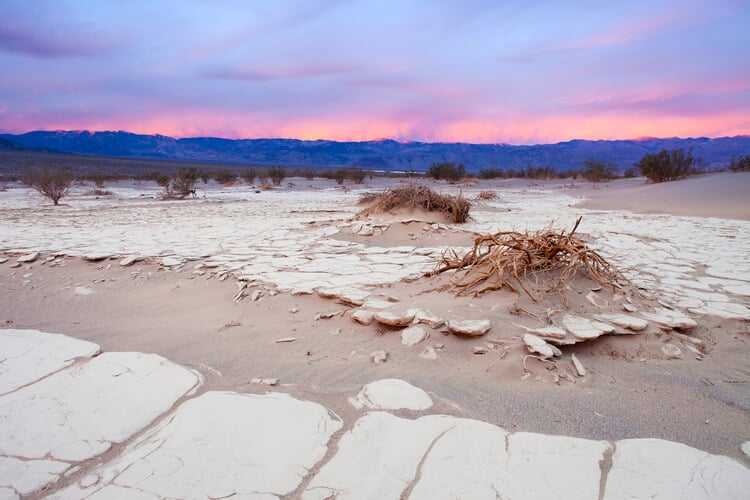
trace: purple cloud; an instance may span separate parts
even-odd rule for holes
[[[297,64],[277,65],[258,70],[227,67],[211,69],[201,72],[202,76],[213,79],[226,80],[234,80],[252,82],[266,82],[285,79],[316,78],[320,77],[346,74],[357,70],[357,66],[352,64],[339,64],[327,62],[314,63],[310,62],[302,62]]]
[[[53,38],[13,27],[0,25],[0,50],[20,54],[25,56],[49,59],[69,57],[87,56],[105,53],[115,46],[115,41],[97,34],[75,34]]]

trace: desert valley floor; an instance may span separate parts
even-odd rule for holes
[[[263,191],[243,184],[201,186],[195,199],[161,201],[155,184],[126,182],[108,184],[109,196],[94,196],[91,185],[78,185],[57,207],[22,185],[6,183],[0,195],[0,498],[186,498],[749,498],[750,489],[750,173],[717,173],[654,186],[633,178],[594,185],[585,182],[500,180],[458,185],[419,180],[434,190],[473,199],[470,222],[458,225],[427,211],[361,216],[360,195],[411,181],[379,178],[343,188],[328,180],[287,179],[281,187]],[[457,295],[458,273],[431,274],[446,251],[467,252],[479,234],[572,227],[581,216],[576,234],[622,272],[629,282],[619,289],[601,287],[582,272],[570,279],[563,294],[534,292],[534,298],[504,289],[479,295]],[[475,199],[481,191],[494,191],[496,200]],[[477,328],[485,332],[475,337],[461,332]]]

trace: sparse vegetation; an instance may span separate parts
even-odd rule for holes
[[[268,175],[275,186],[280,186],[282,182],[286,176],[286,171],[284,167],[280,166],[273,166],[268,168]]]
[[[462,164],[457,165],[452,162],[437,162],[428,167],[427,176],[439,180],[445,180],[451,183],[459,182],[466,174],[464,165]]]
[[[583,167],[578,174],[583,178],[593,183],[596,183],[613,179],[617,177],[616,173],[617,169],[616,165],[613,163],[590,158],[583,162]]]
[[[161,174],[157,173],[154,177],[153,179],[158,185],[163,187],[166,188],[170,185],[171,180],[172,180],[170,176],[165,174]]]
[[[337,184],[342,185],[347,177],[347,171],[344,169],[338,169],[333,172],[333,177]]]
[[[360,199],[361,204],[365,198],[375,204],[359,213],[366,215],[378,212],[387,212],[397,209],[423,209],[430,212],[435,211],[448,215],[454,223],[465,223],[468,219],[471,202],[461,196],[452,196],[439,194],[424,186],[414,185],[405,186],[388,189],[377,195],[365,194]]]
[[[34,168],[29,171],[24,181],[29,186],[35,189],[45,197],[51,200],[54,205],[58,205],[60,200],[67,194],[74,180],[73,177],[68,170],[61,166],[51,167],[45,165],[39,168]]]
[[[213,173],[212,175],[216,182],[220,184],[228,184],[234,182],[237,178],[236,174],[228,170],[220,170]]]
[[[103,188],[105,184],[105,181],[109,179],[110,177],[103,173],[99,171],[95,171],[89,173],[81,178],[81,180],[85,180],[93,182],[97,188]]]
[[[729,165],[730,170],[734,172],[750,171],[750,155],[746,155],[739,158],[732,158]]]
[[[337,169],[330,169],[319,173],[320,177],[333,180],[338,184],[341,185],[347,180],[351,180],[360,185],[369,174],[372,179],[372,173],[359,168],[339,168]]]
[[[669,151],[664,149],[657,153],[647,154],[641,159],[637,165],[642,175],[646,176],[650,181],[655,183],[679,179],[697,173],[696,164],[696,159],[692,156],[692,148],[686,152],[682,149]]]
[[[257,174],[257,172],[255,168],[246,168],[240,175],[245,182],[250,185],[254,184]]]
[[[570,174],[566,172],[558,172],[551,166],[536,167],[530,164],[524,168],[519,170],[511,169],[480,169],[478,177],[482,179],[509,178],[524,178],[540,180],[550,179],[564,177],[566,177]]]
[[[349,177],[357,184],[363,183],[365,178],[367,174],[363,169],[357,168],[353,168],[348,171]]]

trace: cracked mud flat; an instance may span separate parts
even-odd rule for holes
[[[176,399],[148,393],[154,386],[175,385],[175,379],[183,379],[182,391],[201,380],[185,369],[142,353],[106,353],[94,358],[83,357],[77,366],[67,367],[0,398],[0,409],[36,404],[40,400],[53,400],[67,411],[62,420],[86,419],[89,426],[62,428],[54,414],[36,409],[45,418],[30,422],[31,414],[14,412],[2,416],[5,425],[0,440],[0,494],[10,499],[67,481],[68,486],[48,495],[59,499],[132,497],[139,498],[237,497],[274,498],[290,495],[308,499],[339,498],[548,498],[552,491],[557,498],[744,498],[750,486],[750,471],[738,462],[680,444],[657,439],[631,439],[609,442],[523,432],[512,433],[489,423],[446,415],[430,415],[406,418],[382,411],[362,411],[345,421],[323,405],[276,392],[261,395],[211,391],[189,398],[107,462],[85,461],[107,450],[106,436],[118,435],[121,441],[150,424],[132,413],[135,406],[152,417]],[[423,391],[405,382],[392,379],[372,382],[360,390],[384,407],[427,408]],[[149,387],[136,387],[122,375],[146,371]],[[23,330],[0,331],[0,347],[12,344]],[[87,393],[91,395],[85,407],[74,408],[70,402]],[[131,407],[125,412],[110,399],[95,397],[104,393]],[[33,364],[36,358],[20,354],[15,361]],[[103,448],[83,448],[80,443],[103,442]],[[67,381],[67,392],[54,385],[60,378]],[[70,440],[61,450],[53,446],[61,438]],[[51,358],[69,346],[48,349]],[[143,370],[144,360],[157,362]],[[83,372],[99,373],[96,377],[79,375]],[[350,399],[350,403],[360,411],[363,406]],[[34,432],[23,437],[24,428]],[[29,331],[38,338],[46,334]],[[63,460],[49,460],[59,454]]]
[[[457,438],[481,442],[474,430],[451,431],[435,441],[432,419],[445,419],[482,429],[488,442],[494,435],[544,435],[534,446],[572,454],[566,440],[605,446],[605,457],[620,457],[608,471],[606,483],[610,498],[615,490],[646,496],[646,490],[670,494],[711,477],[709,491],[722,498],[737,490],[721,490],[749,463],[739,446],[748,439],[748,221],[585,210],[572,206],[580,195],[574,188],[511,186],[497,191],[501,199],[475,204],[469,226],[444,225],[421,215],[399,214],[370,222],[370,232],[350,220],[358,209],[356,193],[310,188],[259,193],[241,188],[209,191],[206,199],[162,202],[140,196],[147,188],[116,186],[116,199],[69,198],[67,207],[41,207],[39,198],[22,188],[0,192],[0,319],[6,327],[58,332],[102,346],[105,361],[114,351],[155,353],[206,377],[194,399],[215,394],[264,394],[271,383],[291,400],[332,410],[331,422],[343,421],[343,428],[317,444],[309,462],[291,467],[305,477],[273,491],[238,484],[236,491],[315,497],[326,489],[340,491],[350,481],[331,466],[348,453],[373,453],[343,446],[356,429],[362,439],[380,443],[399,426],[389,417],[429,434],[430,460],[423,453],[397,473],[407,479],[406,469],[418,469],[419,481],[409,480],[404,490],[415,498],[445,491],[447,497],[494,495],[495,488],[516,493],[516,485],[499,472],[485,476],[478,465],[473,472],[488,480],[463,484],[457,474],[443,474],[432,458]],[[607,335],[561,349],[561,355],[549,363],[530,358],[523,369],[525,329],[545,326],[523,311],[539,315],[560,304],[558,298],[535,304],[505,291],[480,298],[457,297],[448,288],[450,275],[399,282],[428,270],[446,247],[470,247],[474,232],[570,225],[577,215],[584,216],[581,232],[599,252],[622,267],[649,298],[630,303],[608,290],[596,291],[599,306],[585,299],[593,286],[579,279],[568,294],[573,314],[595,320],[623,313],[647,321],[647,328],[627,335]],[[165,422],[150,425],[182,396],[165,397],[145,431],[92,447],[98,458],[17,456],[13,449],[0,462],[0,477],[24,495],[41,496],[80,488],[101,490],[115,469],[100,470],[145,450],[145,439]],[[35,333],[14,342],[0,357],[0,398],[27,391],[67,370],[79,370],[98,347],[85,343],[47,348]],[[454,321],[489,319],[492,327],[482,338],[465,338],[446,333],[447,327],[420,323],[426,337],[415,345],[402,345],[399,328],[351,321],[355,311],[422,309],[422,316]],[[403,379],[426,391],[436,403],[428,410],[358,411],[349,403],[369,383],[380,379]],[[646,317],[666,304],[697,322],[691,330],[675,330]],[[654,449],[645,455],[684,455],[686,462],[671,472],[627,447],[630,438]],[[530,473],[550,470],[542,465],[546,454],[526,451]],[[605,491],[598,469],[583,484],[598,495]],[[463,459],[465,465],[500,459],[501,450]],[[170,460],[155,454],[154,467],[180,476]],[[15,365],[25,352],[35,360],[36,375]],[[384,475],[375,492],[405,484]],[[662,347],[676,345],[682,358],[669,358]],[[372,352],[386,352],[386,363],[373,365]],[[40,252],[35,260],[15,266],[17,258]],[[361,437],[371,425],[382,434],[378,438]],[[211,483],[202,492],[232,494]],[[579,378],[571,354],[587,369]],[[546,483],[529,478],[527,492]],[[144,257],[128,266],[119,265],[126,257]],[[493,187],[486,185],[464,188],[464,194]],[[551,316],[562,327],[562,314]]]

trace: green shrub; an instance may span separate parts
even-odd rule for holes
[[[646,154],[637,165],[642,175],[646,176],[650,181],[655,183],[679,179],[697,173],[695,166],[697,160],[692,156],[692,147],[687,153],[682,149],[669,151],[664,149],[657,153]]]

